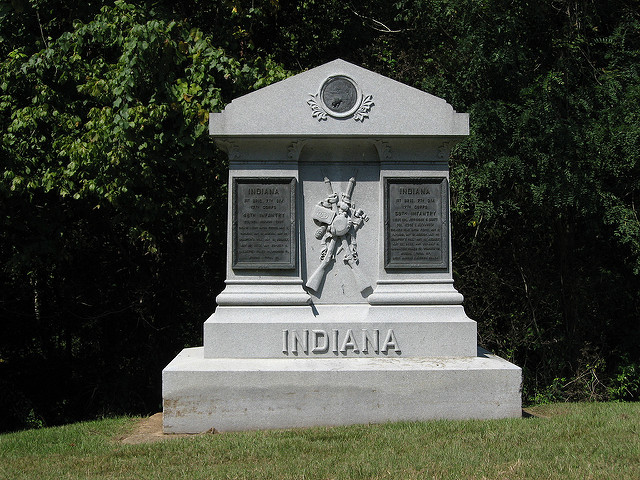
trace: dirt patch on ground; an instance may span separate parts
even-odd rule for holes
[[[541,415],[530,408],[522,408],[522,418],[530,418],[541,417]]]
[[[137,444],[148,443],[195,436],[208,434],[212,434],[212,431],[195,434],[164,434],[162,429],[163,419],[163,414],[161,412],[139,421],[134,430],[130,435],[118,439],[119,443],[130,444]]]
[[[163,414],[160,412],[139,421],[134,430],[130,435],[119,438],[118,441],[125,444],[138,444],[164,441],[179,438],[192,437],[202,435],[209,435],[217,432],[213,429],[206,432],[194,434],[164,434],[162,429],[163,419]],[[533,417],[544,418],[550,418],[534,408],[522,408],[522,414],[523,418],[529,418]]]

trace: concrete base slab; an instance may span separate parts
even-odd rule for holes
[[[163,371],[164,429],[165,433],[197,433],[213,428],[224,431],[342,425],[437,419],[483,419],[521,416],[521,368],[482,350],[477,357],[455,358],[309,358],[257,359],[204,358],[203,347],[184,349]]]

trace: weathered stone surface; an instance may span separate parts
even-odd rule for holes
[[[476,355],[476,324],[466,316],[461,306],[396,306],[374,307],[366,305],[337,305],[317,304],[314,310],[309,306],[284,307],[263,305],[239,309],[219,306],[214,314],[205,322],[204,329],[205,339],[204,354],[205,358],[286,358],[423,357],[471,357]],[[394,348],[385,348],[389,332],[393,332]]]
[[[375,138],[382,136],[403,137],[417,136],[460,137],[468,135],[468,114],[458,113],[444,100],[344,61],[336,60],[234,100],[225,108],[224,112],[211,114],[210,134],[218,138],[243,136],[247,137],[280,136],[291,138],[325,137],[330,136],[342,137],[365,136]],[[354,81],[359,89],[363,101],[370,97],[371,107],[359,118],[356,111],[350,118],[341,116],[342,107],[337,107],[338,118],[332,117],[330,111],[324,116],[315,114],[313,104],[323,107],[319,96],[326,80],[342,76]]]
[[[230,198],[228,211],[226,288],[216,299],[218,307],[204,325],[204,347],[184,350],[163,372],[164,426],[166,432],[256,429],[443,418],[494,418],[520,415],[521,369],[495,356],[478,353],[476,322],[468,318],[462,306],[463,298],[453,285],[450,225],[448,156],[452,146],[468,134],[468,115],[455,112],[448,102],[338,59],[233,101],[223,112],[210,115],[210,134],[229,157]]]
[[[187,433],[202,432],[212,428],[222,431],[340,425],[438,419],[485,419],[521,416],[520,391],[520,368],[485,352],[475,357],[442,359],[412,358],[286,359],[205,359],[202,348],[185,349],[165,370],[163,377],[164,405],[164,428],[166,433]]]

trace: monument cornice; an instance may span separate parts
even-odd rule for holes
[[[315,137],[367,137],[383,135],[394,137],[466,137],[469,133],[469,117],[467,113],[458,113],[445,100],[339,59],[233,100],[223,111],[210,114],[209,133],[215,137],[288,137],[292,136]]]

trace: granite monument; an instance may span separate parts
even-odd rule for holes
[[[164,431],[176,433],[332,425],[408,420],[516,417],[521,415],[521,368],[478,348],[476,323],[465,315],[462,296],[454,287],[452,278],[448,158],[451,147],[469,134],[469,115],[455,112],[448,102],[339,59],[234,100],[223,112],[210,114],[210,135],[229,156],[229,185],[226,288],[216,299],[217,309],[204,324],[204,347],[184,349],[163,371]]]

